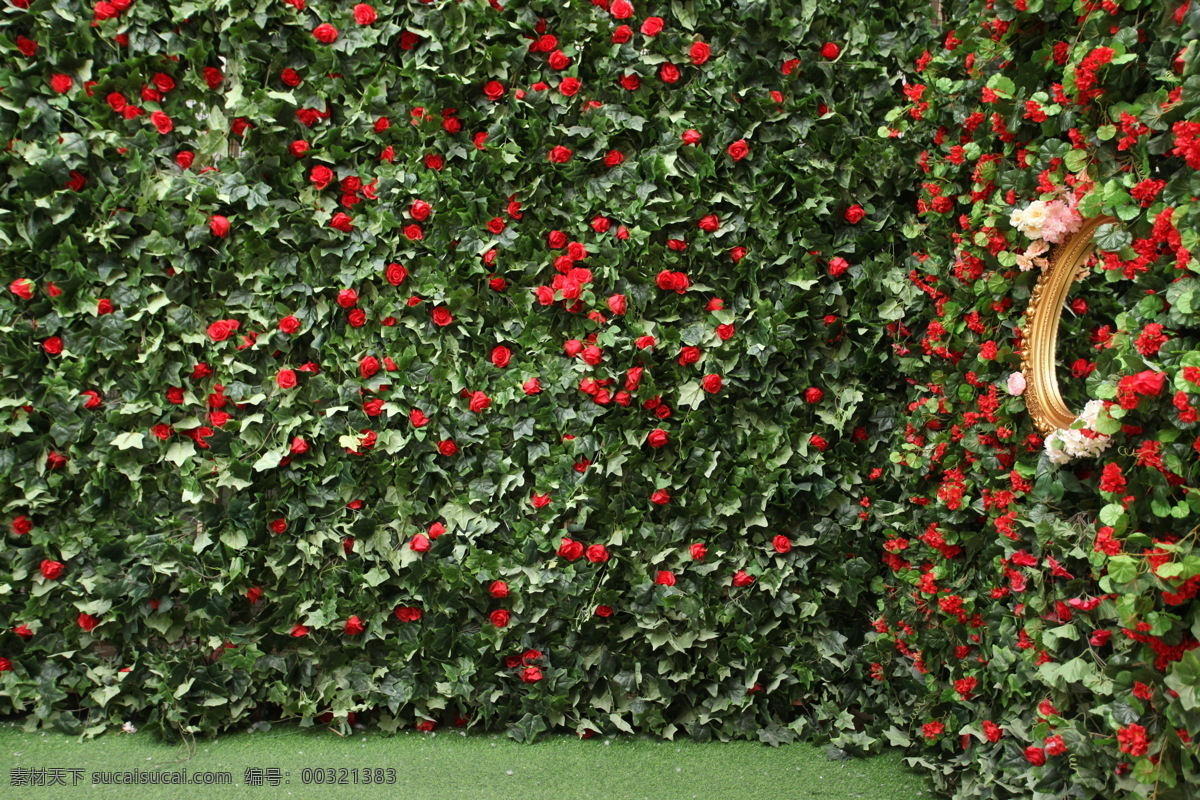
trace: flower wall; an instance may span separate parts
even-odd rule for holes
[[[1200,361],[1192,321],[1196,235],[1189,219],[1200,159],[1193,54],[1200,10],[1159,3],[946,3],[940,33],[926,3],[406,1],[393,4],[107,2],[84,7],[19,0],[2,12],[4,296],[0,300],[0,501],[8,530],[0,558],[0,713],[87,735],[130,721],[171,737],[287,718],[337,727],[501,729],[525,741],[548,729],[784,742],[811,737],[857,753],[900,744],[955,797],[1187,795],[1200,723],[1193,516]],[[1052,247],[1094,215],[1115,216],[1065,314],[1059,376],[1082,427],[1043,441],[1022,405],[1020,315]]]
[[[1195,741],[1200,735],[1200,624],[1195,597],[1200,586],[1199,495],[1200,330],[1192,300],[1195,287],[1200,151],[1194,40],[1200,31],[1200,10],[1195,4],[1030,2],[967,9],[909,70],[905,105],[891,112],[887,125],[908,144],[921,172],[919,196],[905,230],[913,245],[907,273],[924,298],[904,319],[905,337],[894,350],[901,371],[911,378],[888,474],[899,491],[878,509],[895,514],[881,533],[886,571],[877,584],[882,603],[868,650],[879,702],[889,707],[887,739],[915,750],[938,784],[954,797],[1193,797],[1200,775]],[[1079,419],[1074,428],[1041,437],[1023,403],[1028,376],[1021,375],[1023,313],[1052,249],[1096,216],[1116,220],[1095,230],[1096,248],[1068,299],[1059,331],[1058,381]]]

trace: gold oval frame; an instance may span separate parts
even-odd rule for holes
[[[1061,395],[1056,374],[1056,354],[1058,331],[1064,306],[1070,289],[1074,282],[1087,274],[1080,268],[1094,248],[1093,235],[1101,225],[1117,222],[1114,217],[1102,216],[1085,221],[1078,232],[1054,247],[1049,264],[1039,277],[1032,294],[1025,316],[1021,370],[1026,380],[1025,404],[1037,428],[1045,435],[1057,430],[1070,428],[1078,416],[1067,407]]]

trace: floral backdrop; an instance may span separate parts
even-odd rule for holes
[[[1194,554],[1200,374],[1193,305],[1200,136],[1193,51],[1200,9],[1172,2],[954,2],[840,3],[412,0],[383,4],[8,0],[0,30],[4,295],[0,302],[0,506],[8,530],[0,556],[0,714],[88,736],[131,721],[171,737],[284,719],[337,727],[501,729],[524,741],[549,730],[830,743],[845,753],[901,746],[954,797],[1186,795],[1198,772],[1192,739],[1200,734],[1200,550]],[[1021,314],[1053,247],[1095,216],[1113,216],[1064,314],[1059,374],[1079,428],[1041,438],[1023,405]]]

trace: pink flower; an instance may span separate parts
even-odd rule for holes
[[[1026,379],[1022,372],[1017,371],[1010,374],[1007,379],[1007,390],[1010,395],[1015,396],[1020,396],[1024,391],[1026,387]]]

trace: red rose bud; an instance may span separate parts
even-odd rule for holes
[[[841,52],[840,48],[836,43],[828,42],[823,45],[821,51],[821,55],[827,60],[833,60],[837,58]]]
[[[820,388],[814,387],[808,387],[804,393],[804,400],[808,403],[813,404],[818,403],[824,398],[824,393]]]
[[[495,580],[489,587],[489,592],[493,598],[503,598],[509,596],[509,588],[506,582],[499,580]]]
[[[659,489],[650,496],[650,501],[655,504],[660,505],[665,505],[670,502],[671,498],[670,494],[665,490]]]
[[[846,260],[840,257],[835,257],[829,261],[828,269],[830,276],[837,277],[845,273],[848,269],[850,265]]]
[[[360,634],[365,630],[365,626],[361,621],[357,615],[352,615],[346,622],[344,626],[344,632],[348,635],[356,635]]]
[[[755,577],[745,572],[745,570],[738,570],[733,577],[732,582],[733,586],[742,587],[747,586],[755,582]]]
[[[225,216],[219,215],[214,215],[209,217],[209,227],[212,234],[217,237],[221,238],[225,238],[228,234],[230,230],[230,221]]]
[[[428,537],[424,534],[416,534],[413,538],[409,545],[411,550],[421,553],[426,552],[430,549],[431,543]]]
[[[33,527],[32,521],[23,515],[19,515],[12,520],[11,525],[12,532],[17,535],[25,535],[29,534]]]
[[[32,281],[26,278],[19,278],[9,283],[9,290],[15,295],[25,300],[32,300],[35,286]]]

